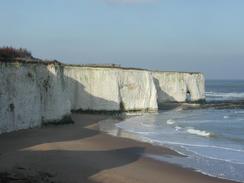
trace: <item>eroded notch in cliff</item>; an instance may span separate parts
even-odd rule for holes
[[[186,102],[191,102],[191,91],[190,93],[189,89],[187,89],[186,96]]]
[[[12,102],[9,106],[10,111],[13,112],[14,112],[15,107],[13,103]]]

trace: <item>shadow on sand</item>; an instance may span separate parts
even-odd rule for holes
[[[13,168],[7,169],[9,180],[11,180],[11,177],[15,177],[17,183],[21,179],[27,180],[40,174],[49,175],[49,179],[42,175],[36,182],[40,183],[43,178],[57,182],[90,182],[89,179],[92,176],[102,171],[109,169],[123,166],[131,163],[139,159],[141,155],[144,151],[144,148],[140,147],[130,147],[128,148],[116,149],[112,150],[98,151],[64,151],[60,150],[42,151],[23,151],[7,156],[2,160],[1,159],[1,164],[13,164]],[[4,183],[8,183],[6,176]],[[0,183],[2,178],[1,177],[1,172],[0,175]],[[8,181],[12,183],[15,181]]]
[[[48,126],[44,128],[24,130],[1,135],[0,140],[1,147],[0,152],[0,183],[15,183],[19,182],[24,183],[37,182],[35,183],[68,182],[92,182],[89,178],[101,171],[126,165],[138,160],[144,152],[144,147],[133,146],[133,147],[107,149],[99,150],[89,150],[89,147],[82,147],[82,140],[90,137],[94,137],[100,133],[96,130],[91,129],[87,127],[93,125],[99,121],[108,118],[104,115],[78,115],[75,114],[71,116],[75,122],[74,124],[55,126]],[[65,144],[65,142],[69,143],[71,141],[78,141],[78,146],[87,150],[70,150],[68,149],[62,150],[63,146],[50,145],[56,150],[45,149],[39,150],[26,149],[34,146],[60,142]],[[76,148],[77,143],[72,148]]]

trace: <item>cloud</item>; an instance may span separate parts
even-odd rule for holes
[[[105,0],[106,2],[113,3],[129,4],[133,4],[146,3],[156,2],[158,0]]]

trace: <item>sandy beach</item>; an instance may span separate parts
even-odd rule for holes
[[[167,156],[172,155],[178,155],[177,153],[169,149],[140,142],[129,139],[111,136],[98,131],[96,123],[109,117],[104,115],[73,114],[72,117],[75,123],[71,124],[54,126],[24,130],[0,135],[0,183],[17,182],[23,182],[27,183],[31,182],[76,183],[96,182],[113,183],[163,183],[180,183],[184,182],[191,183],[226,183],[231,181],[224,180],[207,176],[189,169],[151,159],[145,156],[147,154]]]

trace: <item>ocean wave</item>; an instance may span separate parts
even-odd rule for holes
[[[235,114],[244,114],[244,110],[242,111],[235,111]]]
[[[165,146],[171,149],[177,151],[175,152],[180,152],[180,154],[183,154],[187,156],[193,156],[188,153],[190,152],[196,155],[197,156],[209,159],[221,161],[231,163],[242,165],[244,165],[244,162],[240,162],[239,160],[224,158],[226,157],[217,157],[203,153],[200,151],[193,149],[191,149],[195,147],[200,148],[214,149],[222,152],[225,151],[229,151],[233,153],[243,153],[244,151],[243,149],[238,149],[226,147],[210,145],[197,144],[193,144],[183,143],[171,141],[163,141],[152,139],[151,138],[151,143],[155,143],[156,142],[157,144]],[[186,150],[184,151],[182,150],[182,148]],[[180,147],[181,149],[177,149]]]
[[[200,157],[201,157],[214,160],[226,162],[235,164],[244,165],[244,162],[241,162],[240,159],[227,159],[232,157],[221,157],[220,155],[214,156],[217,154],[208,155],[210,154],[201,153],[201,151],[199,151],[188,148],[185,145],[185,149],[189,152],[191,152],[196,155]],[[219,149],[221,151],[232,151],[232,153],[238,153],[243,153],[243,151],[238,149],[226,148],[214,146],[210,146],[206,148],[210,148]],[[233,158],[234,157],[236,156],[233,154]],[[193,145],[192,147],[194,147]]]
[[[191,134],[205,137],[209,137],[213,135],[212,133],[202,130],[194,129],[195,128],[190,128],[186,130],[189,134]]]
[[[173,119],[170,119],[165,122],[169,125],[171,125],[175,124],[175,121]]]
[[[207,98],[211,100],[227,100],[240,99],[244,99],[244,93],[239,93],[233,92],[229,93],[219,92],[207,92],[205,93]]]
[[[158,138],[158,132],[150,132],[134,130],[125,128],[124,130],[134,133],[138,135],[138,139],[137,140],[154,144],[162,145],[171,148],[169,149],[177,150],[177,152],[181,152],[182,154],[186,155],[191,152],[192,153],[198,156],[216,160],[234,163],[235,164],[244,164],[244,162],[239,162],[239,160],[237,159],[229,159],[225,157],[216,157],[215,155],[211,154],[205,154],[204,150],[202,151],[201,149],[207,149],[211,151],[214,150],[213,152],[221,152],[225,151],[229,154],[230,153],[244,153],[244,149],[240,149],[236,148],[211,145],[194,143],[188,143],[173,141],[166,141]],[[190,134],[202,136],[207,137],[211,136],[213,134],[211,132],[207,132],[202,130],[198,130],[193,128],[187,127],[189,128],[184,128],[177,126],[174,128],[184,133],[185,132],[186,132]],[[235,154],[232,155],[235,157]]]
[[[153,124],[151,123],[146,122],[142,122],[141,125],[145,127],[153,127]]]
[[[235,152],[239,152],[244,153],[244,149],[237,149],[228,147],[218,146],[212,145],[196,144],[191,144],[178,142],[170,141],[166,141],[154,140],[163,145],[165,144],[170,145],[176,145],[182,147],[193,147],[206,148],[210,148],[223,150]],[[153,138],[152,141],[154,141]]]
[[[183,127],[177,126],[175,128],[176,131],[180,131],[182,128]]]
[[[134,132],[134,133],[142,135],[146,135],[157,134],[156,132],[151,132],[141,131],[138,131]]]
[[[226,177],[224,173],[217,173],[219,172],[214,173],[210,170],[209,172],[209,169],[202,169],[201,167],[195,166],[194,165],[194,169],[195,171],[208,176],[224,179],[225,180],[243,182],[242,180],[237,178],[238,177]],[[145,154],[146,157],[160,161],[174,163],[172,164],[176,164],[176,160],[179,163],[184,167],[189,168],[193,168],[186,163],[186,161],[182,162],[181,163],[181,159],[178,158],[172,159],[172,157],[163,157],[158,155],[152,154]],[[183,154],[180,152],[183,156],[188,156],[184,154]],[[171,149],[174,150],[175,152],[175,149]],[[176,152],[178,153],[177,150]],[[226,162],[229,163],[231,162]]]

